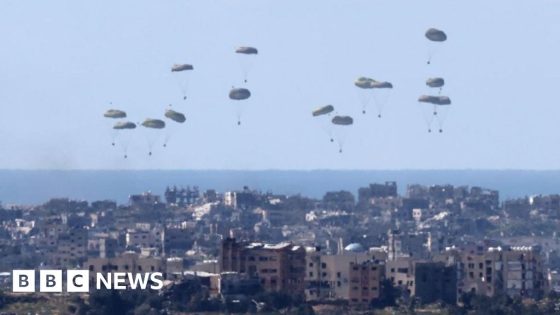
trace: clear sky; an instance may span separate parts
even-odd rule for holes
[[[560,1],[499,1],[297,0],[271,1],[254,0],[144,1],[33,1],[5,0],[0,3],[0,168],[13,169],[420,169],[505,169],[560,169],[560,102]],[[147,117],[161,117],[169,103],[187,114],[187,124],[173,129],[168,148],[155,147],[153,157],[147,157],[146,130],[139,129],[133,136],[126,161],[119,149],[111,147],[110,123],[101,116],[110,106],[126,110],[135,123]],[[443,92],[453,100],[443,134],[428,134],[417,97],[429,91],[424,82],[428,76],[444,76],[447,84]],[[394,88],[381,120],[371,113],[363,116],[353,80],[362,75],[393,82]],[[237,127],[234,106],[227,96],[232,85],[241,85],[242,73],[234,48],[240,45],[256,46],[259,50],[247,84],[254,96],[245,105],[242,127]],[[355,125],[348,129],[343,155],[309,114],[315,107],[332,103],[340,114],[354,115]],[[169,66],[175,63],[192,63],[195,68],[191,76],[187,102],[183,102]],[[430,27],[444,29],[449,40],[438,49],[431,65],[425,65],[429,46],[423,33]]]

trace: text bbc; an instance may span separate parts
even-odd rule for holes
[[[163,286],[163,274],[159,272],[149,273],[134,273],[116,272],[114,273],[95,273],[95,289],[113,289],[117,290],[136,289],[144,290],[148,289],[155,290],[160,290]],[[39,292],[62,292],[64,279],[62,270],[39,270]],[[90,292],[90,272],[87,270],[66,270],[66,292]],[[36,291],[36,270],[12,270],[12,276],[13,292],[20,292],[24,293]]]

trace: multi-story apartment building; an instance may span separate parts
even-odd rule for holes
[[[391,280],[393,286],[397,287],[401,289],[404,295],[411,296],[409,295],[414,295],[414,259],[411,257],[398,257],[392,260],[388,260],[385,265],[385,275],[387,279]]]
[[[305,251],[303,247],[299,246],[295,246],[290,243],[269,244],[257,243],[239,243],[235,239],[227,238],[222,243],[220,254],[220,263],[221,271],[231,271],[248,274],[259,279],[261,285],[265,290],[283,292],[297,296],[303,296],[304,290],[305,258]]]
[[[422,303],[433,303],[437,301],[442,301],[449,304],[456,304],[457,300],[457,270],[455,265],[447,266],[441,262],[415,262],[414,267],[414,296],[419,299]]]
[[[319,249],[311,248],[307,249],[306,262],[306,268],[305,281],[306,285],[305,294],[307,300],[349,300],[351,286],[350,265],[364,263],[369,261],[377,264],[381,264],[385,262],[387,258],[387,251],[380,249],[366,250],[360,245],[355,243],[347,246],[339,254],[329,255]]]
[[[536,246],[491,247],[468,245],[461,249],[452,248],[443,253],[443,259],[448,265],[453,264],[458,265],[458,295],[469,292],[488,296],[492,296],[498,293],[504,293],[512,296],[539,297],[544,293],[545,287],[544,270],[540,248]]]
[[[380,297],[381,287],[381,282],[383,281],[385,268],[384,265],[377,262],[369,261],[359,263],[351,262],[349,266],[349,280],[350,278],[348,297],[349,305],[358,308],[368,308],[371,303]]]
[[[413,233],[411,232],[402,232],[398,230],[390,230],[388,233],[388,249],[389,253],[388,259],[393,260],[399,257],[412,257],[416,259],[426,259],[430,258],[431,254],[432,241],[430,233],[418,232]]]

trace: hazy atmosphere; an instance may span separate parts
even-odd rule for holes
[[[559,169],[560,163],[557,92],[560,45],[557,22],[560,18],[560,2],[544,1],[538,6],[529,1],[207,1],[97,1],[93,2],[61,1],[35,2],[33,6],[21,1],[3,1],[0,16],[3,42],[0,57],[0,137],[2,144],[1,169],[469,169]],[[111,143],[111,130],[102,113],[113,106],[127,111],[132,122],[162,115],[169,104],[187,115],[187,123],[173,130],[167,149],[158,146],[149,158],[141,128],[133,134],[127,160]],[[446,78],[445,93],[453,99],[444,133],[428,133],[416,98],[429,92],[424,82],[427,77],[440,75]],[[394,87],[381,120],[372,113],[363,116],[353,81],[363,75],[393,82]],[[244,109],[243,124],[238,127],[227,91],[242,82],[242,74],[233,49],[241,44],[260,48],[247,82],[253,95]],[[332,103],[339,113],[354,116],[355,124],[349,129],[343,154],[329,141],[311,116],[311,109]],[[187,101],[183,101],[169,67],[177,62],[194,64]],[[426,64],[428,47],[423,33],[430,27],[444,28],[449,39],[437,52],[431,65]]]

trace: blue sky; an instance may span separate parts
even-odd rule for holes
[[[0,31],[2,42],[0,53],[0,137],[1,144],[0,169],[461,169],[560,169],[560,109],[557,90],[560,85],[560,2],[552,1],[331,1],[274,1],[242,0],[214,1],[27,1],[3,0],[0,5]],[[166,150],[157,145],[151,158],[147,156],[146,130],[139,129],[131,138],[127,160],[123,159],[121,150],[111,147],[110,124],[101,114],[110,107],[124,109],[135,123],[147,117],[161,117],[168,104],[187,114],[187,124],[173,130]],[[428,134],[417,97],[429,91],[423,82],[430,76],[444,76],[447,84],[444,91],[453,100],[443,134]],[[380,121],[371,111],[364,117],[353,80],[362,75],[393,82],[394,89]],[[230,88],[243,83],[239,61],[233,50],[240,45],[251,45],[260,49],[247,83],[253,94],[244,109],[242,127],[237,127],[234,106],[226,97]],[[314,107],[332,103],[340,114],[354,115],[355,125],[348,129],[342,155],[309,113]],[[194,64],[187,102],[183,102],[169,66],[182,62]],[[423,33],[430,27],[442,28],[448,35],[448,41],[438,49],[430,66],[425,64],[429,47]]]

